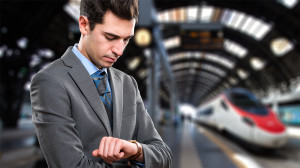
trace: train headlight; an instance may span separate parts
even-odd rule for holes
[[[256,125],[255,124],[252,119],[247,117],[243,117],[242,120],[248,125],[252,127]]]

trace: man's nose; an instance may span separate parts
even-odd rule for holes
[[[112,49],[112,52],[116,54],[117,56],[121,56],[123,53],[124,47],[125,45],[123,40],[119,40],[117,41],[116,41]]]

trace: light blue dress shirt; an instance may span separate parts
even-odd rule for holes
[[[76,43],[72,49],[73,52],[78,58],[82,63],[89,73],[91,75],[95,73],[95,72],[99,70],[96,66],[81,53],[77,48],[78,44]],[[107,74],[107,68],[103,68],[103,69]]]

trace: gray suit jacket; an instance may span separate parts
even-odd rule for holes
[[[170,150],[162,140],[155,128],[152,121],[144,107],[138,88],[136,81],[130,76],[114,68],[108,68],[112,90],[113,100],[113,131],[111,128],[107,114],[91,77],[83,65],[73,52],[70,46],[61,58],[55,61],[35,75],[31,83],[31,100],[33,113],[32,118],[40,145],[45,158],[49,167],[70,168],[80,167],[81,168],[101,168],[107,166],[100,157],[92,157],[92,151],[98,148],[100,141],[103,136],[111,136],[127,140],[136,140],[142,144],[145,160],[145,168],[152,168],[171,167],[172,155]]]

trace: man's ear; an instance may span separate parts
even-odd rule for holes
[[[86,35],[89,31],[90,30],[88,18],[84,16],[81,15],[79,18],[79,28],[82,35]]]

